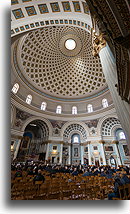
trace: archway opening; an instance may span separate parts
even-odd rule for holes
[[[49,129],[47,125],[44,121],[40,120],[33,120],[35,121],[31,121],[26,127],[24,131],[23,138],[22,138],[18,154],[17,158],[21,161],[27,161],[25,160],[32,161],[30,160],[36,161],[40,160],[41,161],[45,161],[46,152],[47,148],[46,143],[48,139],[49,135]]]

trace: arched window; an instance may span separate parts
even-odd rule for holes
[[[119,138],[122,139],[126,139],[124,132],[121,131],[119,134]]]
[[[93,112],[93,108],[91,104],[88,104],[87,108],[88,112],[89,113]]]
[[[103,99],[102,102],[103,108],[104,108],[108,107],[108,103],[107,99]]]
[[[45,111],[47,105],[46,102],[42,102],[41,106],[41,110],[44,110]]]
[[[31,104],[32,98],[31,94],[30,96],[29,94],[26,99],[26,103],[29,104]]]
[[[72,135],[71,140],[72,143],[80,143],[80,138],[79,134],[76,133]]]
[[[72,108],[72,114],[77,114],[77,108],[78,107],[74,106]]]
[[[57,114],[61,114],[62,108],[61,106],[57,106],[56,111]]]
[[[12,91],[15,95],[17,93],[19,88],[19,84],[17,83],[15,83],[12,89]]]
[[[79,141],[79,140],[78,136],[74,136],[74,143],[78,143]]]

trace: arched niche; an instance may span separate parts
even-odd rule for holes
[[[49,131],[49,139],[52,135],[52,130],[53,128],[49,120],[48,120],[44,118],[33,116],[35,117],[28,118],[23,125],[21,129],[21,131],[25,132],[24,131],[25,129],[28,124],[36,120],[40,120],[46,123],[48,127]]]
[[[85,123],[77,121],[73,121],[75,122],[68,122],[64,124],[61,130],[61,137],[62,135],[64,140],[64,135],[65,131],[69,126],[73,126],[75,123],[75,125],[79,125],[81,128],[82,126],[82,128],[86,133],[86,139],[89,135],[89,133],[87,125]],[[71,140],[71,136],[75,133],[79,134],[81,139],[81,142],[85,141],[84,140],[84,138],[80,130],[76,129],[71,131],[70,131],[68,136],[68,140],[66,141],[70,142]]]
[[[117,115],[116,114],[113,114],[105,116],[104,117],[99,119],[97,128],[99,129],[97,129],[98,135],[102,136],[102,126],[105,120],[106,120],[113,117],[114,118],[118,119]]]

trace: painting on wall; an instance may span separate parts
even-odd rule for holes
[[[98,150],[98,147],[97,146],[93,146],[94,151],[95,150]]]
[[[19,119],[24,121],[25,120],[32,116],[32,115],[26,112],[20,110],[16,108],[16,119]]]
[[[55,128],[61,129],[62,127],[65,123],[65,121],[62,121],[50,120],[51,123],[54,129]]]
[[[27,149],[28,147],[28,146],[30,139],[28,136],[24,136],[26,137],[23,137],[21,144],[22,149]]]
[[[89,127],[87,128],[92,128],[92,127],[96,128],[98,123],[98,120],[97,119],[95,120],[86,121],[85,124]]]
[[[124,149],[125,156],[129,156],[130,154],[129,150],[127,145],[123,145],[123,149]]]
[[[68,156],[69,152],[68,154],[68,147],[63,147],[63,154],[64,156]]]
[[[88,147],[85,147],[84,150],[84,152],[88,152]]]
[[[79,148],[74,148],[74,157],[78,157],[79,156],[78,149]]]
[[[53,146],[53,150],[57,150],[57,146]]]
[[[111,146],[105,146],[105,151],[113,151],[113,147]]]

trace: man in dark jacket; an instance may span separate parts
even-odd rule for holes
[[[113,200],[114,197],[119,198],[119,186],[122,186],[123,184],[121,181],[120,176],[118,175],[116,175],[114,183],[114,192],[109,194],[108,195],[108,200]]]
[[[45,181],[45,177],[42,175],[41,170],[38,170],[38,174],[35,176],[33,180],[35,184],[35,181],[43,181],[44,182]]]

